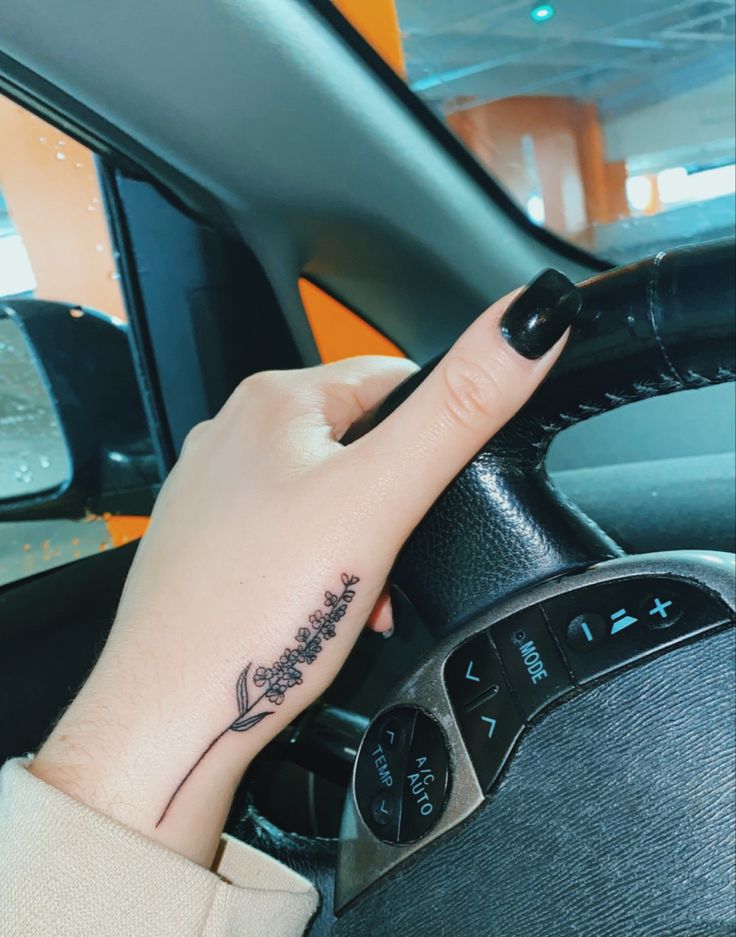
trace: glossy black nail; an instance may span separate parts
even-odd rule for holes
[[[579,289],[565,276],[555,269],[547,269],[532,280],[506,311],[501,320],[500,329],[505,339],[519,354],[529,359],[538,359],[550,349],[576,320],[582,305],[582,299]]]

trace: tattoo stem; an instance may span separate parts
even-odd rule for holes
[[[166,816],[175,798],[182,787],[205,757],[222,737],[230,730],[230,726],[228,726],[212,740],[177,786],[166,805],[161,815],[155,825],[158,828]]]

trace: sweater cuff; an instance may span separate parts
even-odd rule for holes
[[[224,836],[212,872],[171,851],[77,801],[27,771],[31,759],[13,759],[0,770],[0,928],[0,933],[28,937],[82,937],[104,933],[113,937],[168,937],[299,937],[319,904],[317,893],[308,881],[272,858],[231,837]]]

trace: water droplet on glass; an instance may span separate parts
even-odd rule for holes
[[[58,152],[56,154],[56,159],[62,161],[66,159],[66,155],[64,153]]]
[[[21,483],[25,484],[29,484],[33,479],[32,473],[29,471],[21,471],[20,469],[15,471],[14,476],[15,480]]]
[[[44,136],[40,136],[39,138],[39,142],[43,145],[47,142],[47,138]]]
[[[75,168],[83,168],[83,163],[81,162],[75,162]]]
[[[95,247],[96,251],[96,252],[101,253],[105,250],[104,249],[103,245],[98,243]]]
[[[62,139],[61,139],[57,141],[57,146],[65,146],[65,143],[66,141]]]
[[[51,466],[51,461],[47,455],[39,455],[39,462],[42,468],[47,469]]]
[[[119,272],[116,271],[110,274],[110,279],[114,281],[120,280],[121,276]]]

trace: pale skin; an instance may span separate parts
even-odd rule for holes
[[[215,418],[192,429],[179,460],[164,485],[130,573],[111,634],[94,670],[35,758],[30,770],[43,780],[110,817],[202,865],[210,867],[237,784],[260,749],[329,686],[365,624],[379,632],[393,627],[386,580],[402,544],[448,483],[528,399],[558,357],[566,335],[544,357],[531,361],[516,353],[501,336],[497,323],[515,294],[509,294],[476,320],[419,388],[387,420],[346,448],[338,442],[345,430],[417,368],[400,358],[363,357],[305,370],[261,373],[244,381]],[[294,633],[322,602],[326,590],[337,591],[343,572],[361,577],[352,600],[332,639],[272,713],[249,731],[227,731],[192,772],[158,825],[164,807],[210,741],[237,717],[234,687],[247,662],[268,665],[294,644]]]

